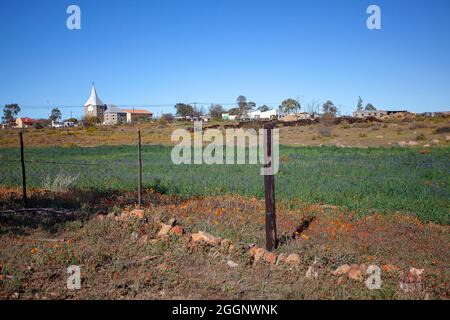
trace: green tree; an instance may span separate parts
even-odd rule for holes
[[[337,108],[332,101],[328,100],[323,104],[322,109],[323,114],[329,116],[336,116],[337,110]]]
[[[290,98],[282,101],[280,108],[284,113],[288,114],[295,113],[299,111],[300,111],[301,107],[300,103],[295,99]]]
[[[262,112],[265,112],[270,110],[270,109],[267,105],[263,105],[259,107],[258,106],[258,110]]]
[[[224,109],[221,105],[217,104],[213,105],[210,106],[209,111],[209,115],[212,117],[210,118],[219,119],[222,117],[222,112],[223,114],[225,110]]]
[[[249,102],[248,102],[247,106],[247,110],[250,111],[252,111],[256,109],[256,103],[251,101]]]
[[[51,114],[49,117],[49,120],[52,121],[56,122],[61,119],[62,113],[61,115],[61,111],[57,108],[53,108],[55,109],[52,109]]]
[[[3,111],[3,115],[2,120],[4,124],[9,124],[14,122],[17,116],[21,109],[20,108],[18,104],[6,104],[4,107]]]
[[[240,109],[236,107],[237,108],[232,108],[228,110],[228,113],[231,115],[240,115]]]
[[[369,103],[365,106],[365,110],[368,111],[373,111],[378,110],[370,103]]]
[[[359,111],[363,110],[363,101],[361,97],[359,95],[357,102],[356,110]]]
[[[239,114],[242,115],[246,115],[249,111],[249,105],[248,105],[246,97],[242,95],[240,95],[237,99],[237,105],[239,109]]]
[[[176,111],[176,115],[181,117],[194,116],[195,110],[194,112],[194,108],[191,105],[182,103],[177,103],[175,106]]]

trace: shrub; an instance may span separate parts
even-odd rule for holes
[[[412,130],[426,128],[428,127],[426,123],[422,122],[418,122],[414,121],[409,125],[409,129]]]
[[[35,128],[33,129],[37,129],[39,130],[44,128],[43,124],[39,122],[35,122],[37,123],[34,123],[33,127]]]
[[[61,172],[60,171],[52,180],[52,176],[48,176],[42,180],[42,188],[49,191],[56,192],[60,192],[67,191],[75,182],[79,177],[79,174],[75,175],[66,174]]]
[[[95,126],[95,125],[100,123],[100,119],[99,118],[94,116],[95,117],[84,117],[82,121],[83,125],[83,126],[87,127],[91,127]]]
[[[332,135],[332,125],[334,124],[335,118],[332,114],[326,113],[320,120],[320,124],[318,128],[318,133],[323,137],[331,137]]]
[[[416,136],[416,140],[421,141],[426,140],[426,136],[424,134],[420,134]]]
[[[438,128],[435,130],[434,131],[435,134],[437,134],[450,133],[450,127],[446,126],[447,127],[442,127]]]
[[[351,128],[350,124],[347,122],[343,122],[341,126],[343,129],[347,129]]]

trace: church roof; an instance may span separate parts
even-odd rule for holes
[[[108,105],[107,106],[107,111],[106,109],[105,113],[126,113],[126,111],[122,109],[121,109],[115,105],[111,104],[110,104]]]
[[[102,106],[104,105],[100,98],[97,95],[97,94],[94,83],[91,90],[91,94],[89,98],[85,104],[85,107],[90,105],[95,106]]]

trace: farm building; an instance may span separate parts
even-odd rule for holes
[[[388,115],[388,111],[382,110],[359,110],[361,111],[357,111],[353,112],[353,117],[358,118],[364,118],[371,117],[380,118],[386,115]]]
[[[127,121],[127,113],[125,110],[121,109],[114,105],[109,105],[108,104],[107,109],[104,113],[104,122],[102,122],[106,125],[113,125],[123,123]]]
[[[263,111],[265,112],[257,111],[253,111],[249,113],[249,118],[253,120],[264,119],[275,119],[280,118],[285,115],[278,109],[272,109],[274,110]]]
[[[36,120],[26,117],[22,118],[17,118],[15,121],[16,127],[21,128],[26,128],[33,125],[33,124],[37,122]]]
[[[124,110],[126,113],[126,121],[129,122],[133,122],[145,120],[151,120],[153,116],[153,113],[147,110],[143,109],[144,110],[132,109],[128,109]]]

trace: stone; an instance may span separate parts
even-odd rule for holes
[[[177,225],[175,226],[170,229],[170,233],[175,235],[178,236],[182,236],[184,234],[184,230],[181,226]]]
[[[387,265],[383,265],[381,268],[384,272],[388,273],[399,272],[401,270],[400,267],[399,267],[395,265],[389,264],[385,264]]]
[[[416,141],[409,141],[408,144],[408,146],[417,146],[420,144]]]
[[[368,267],[366,264],[363,264],[359,265],[360,272],[361,271],[364,275],[367,271]]]
[[[433,139],[429,142],[433,145],[435,145],[440,143],[440,140],[438,139]]]
[[[131,238],[133,241],[137,240],[139,236],[137,232],[132,232],[131,234]]]
[[[383,139],[384,137],[381,135],[379,135],[375,138],[379,139]]]
[[[360,281],[364,280],[363,279],[363,274],[361,270],[358,265],[358,267],[356,268],[351,268],[348,272],[348,277],[353,280]]]
[[[172,226],[167,224],[162,223],[161,226],[162,224],[161,228],[157,234],[158,237],[162,237],[168,235],[168,234],[172,228]]]
[[[221,241],[221,239],[210,234],[202,231],[198,231],[200,232],[191,235],[191,240],[196,243],[199,242],[205,242],[210,245],[215,246],[220,245]]]
[[[277,256],[275,253],[270,252],[266,251],[263,256],[264,261],[272,265],[274,265],[276,264]]]
[[[238,264],[231,260],[229,260],[228,259],[227,264],[229,267],[234,268],[238,267]]]
[[[301,262],[300,257],[298,254],[292,253],[287,256],[285,260],[285,263],[293,266],[298,266],[300,263]]]
[[[344,264],[344,265],[339,266],[336,270],[331,273],[334,275],[338,275],[347,274],[351,268],[350,267],[348,264]]]
[[[407,146],[407,142],[405,141],[401,141],[397,143],[399,145],[397,146],[403,147]]]
[[[145,217],[145,213],[144,210],[140,209],[135,209],[130,212],[130,216],[138,219],[142,219]]]
[[[450,141],[450,136],[446,136],[444,140],[447,142]]]
[[[253,259],[255,263],[262,259],[263,258],[266,251],[265,249],[261,248],[257,248],[255,251],[254,256],[253,254]]]

